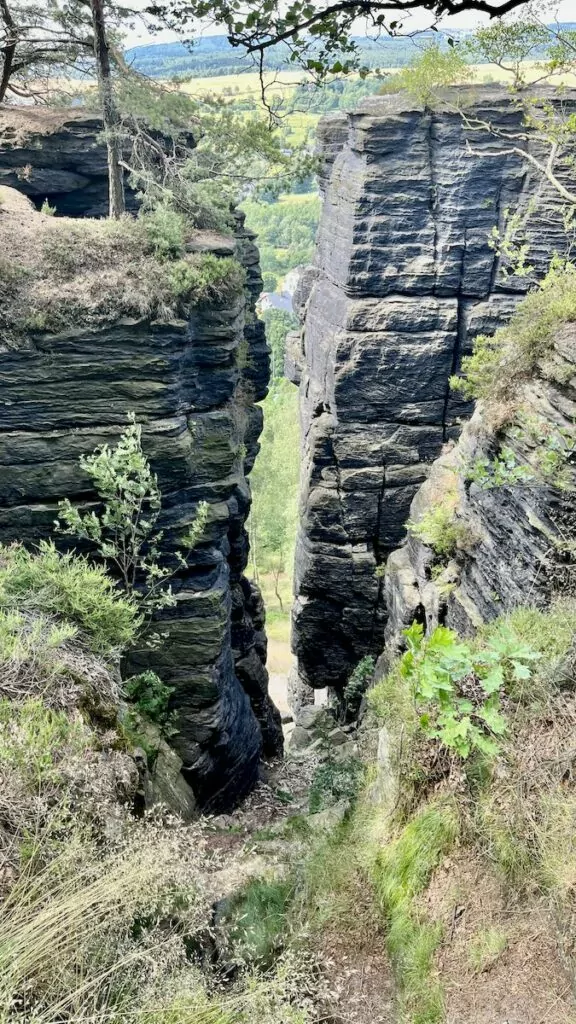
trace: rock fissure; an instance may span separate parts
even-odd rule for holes
[[[376,570],[404,538],[411,502],[445,443],[457,437],[471,405],[449,389],[449,382],[480,332],[490,334],[507,320],[529,285],[527,279],[501,276],[502,261],[488,240],[496,219],[524,204],[536,275],[544,273],[555,250],[563,251],[565,238],[559,201],[547,184],[527,170],[519,154],[494,155],[494,137],[488,132],[477,132],[472,156],[461,117],[455,113],[437,111],[432,115],[399,95],[368,100],[355,113],[327,116],[318,130],[323,149],[323,210],[319,228],[315,266],[303,274],[297,305],[303,312],[303,338],[293,349],[303,353],[294,379],[299,381],[303,445],[300,524],[297,544],[292,637],[301,686],[341,689],[362,656],[381,652],[389,610],[387,597]],[[469,100],[479,119],[513,130],[522,120],[514,100],[501,88],[477,89]],[[332,481],[327,470],[333,449],[339,470]],[[526,195],[536,196],[535,210],[526,208]],[[317,408],[331,411],[316,417]]]

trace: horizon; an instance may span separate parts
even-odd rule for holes
[[[159,32],[151,32],[143,23],[140,30],[133,29],[127,32],[124,39],[124,45],[127,50],[150,45],[184,42],[184,37],[171,30],[163,30]],[[438,25],[442,30],[471,31],[490,22],[487,15],[473,14],[463,14],[444,18]],[[398,38],[405,34],[425,31],[432,23],[428,12],[406,12],[406,33],[398,33]],[[549,21],[571,22],[575,20],[574,0],[560,0],[560,2],[550,7]],[[198,27],[195,31],[186,34],[185,39],[227,36],[227,31],[224,26],[219,26],[212,23],[198,22]],[[367,30],[367,21],[360,19],[353,26],[353,35],[368,38],[375,38]]]

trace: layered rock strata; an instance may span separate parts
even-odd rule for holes
[[[78,110],[3,107],[0,113],[0,185],[16,188],[30,198],[39,209],[45,201],[60,215],[74,217],[102,217],[108,214],[108,180],[107,153],[101,116]],[[127,208],[130,212],[138,207],[134,190],[126,183],[125,187]]]
[[[403,538],[411,501],[445,442],[459,433],[461,420],[470,414],[469,406],[451,393],[448,382],[479,332],[492,333],[509,315],[528,285],[527,277],[503,277],[500,258],[488,239],[493,228],[504,229],[507,210],[525,209],[531,197],[538,199],[527,225],[535,276],[543,273],[553,252],[566,249],[558,199],[521,157],[509,151],[488,131],[467,132],[458,112],[424,110],[398,95],[369,100],[354,113],[332,115],[321,124],[324,200],[315,265],[304,274],[297,298],[304,323],[299,352],[289,346],[294,380],[299,380],[304,462],[301,477],[301,520],[296,557],[293,645],[298,661],[300,687],[342,687],[362,655],[381,650],[388,611],[384,580],[385,559]],[[519,128],[521,116],[514,101],[502,90],[490,88],[467,94],[468,113],[501,129]]]
[[[525,604],[546,607],[554,596],[573,594],[576,590],[576,513],[574,501],[576,486],[576,325],[568,324],[556,334],[552,353],[541,365],[539,374],[518,394],[518,412],[500,429],[493,428],[494,411],[481,402],[456,444],[451,444],[433,465],[428,478],[412,501],[410,519],[417,524],[431,511],[447,502],[455,511],[457,546],[451,557],[440,557],[414,534],[388,558],[385,577],[385,594],[389,617],[386,629],[386,664],[402,644],[402,629],[418,620],[429,631],[444,623],[462,635],[472,635],[480,625]],[[504,457],[509,470],[502,470],[495,482],[481,468]]]
[[[186,550],[184,537],[202,500],[209,502],[209,525],[203,541],[173,578],[176,606],[167,610],[161,622],[162,644],[132,653],[126,670],[154,669],[174,691],[172,701],[178,731],[172,742],[183,762],[183,772],[202,807],[229,807],[256,782],[261,753],[274,754],[282,749],[280,717],[268,698],[263,607],[259,593],[244,576],[248,547],[245,523],[251,502],[247,475],[257,454],[262,412],[255,403],[266,395],[270,361],[262,324],[253,315],[254,300],[262,286],[254,237],[239,218],[235,239],[197,235],[192,245],[220,256],[235,255],[247,270],[247,289],[226,302],[201,303],[190,310],[187,319],[168,322],[123,320],[98,329],[72,329],[60,334],[30,333],[18,347],[0,346],[0,543],[19,540],[32,545],[53,534],[59,499],[66,497],[88,508],[94,499],[89,480],[79,465],[79,457],[103,443],[113,443],[125,427],[130,410],[143,426],[143,443],[162,490],[162,557],[176,565],[172,552]]]

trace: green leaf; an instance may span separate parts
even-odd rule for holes
[[[499,665],[491,669],[480,681],[482,688],[487,695],[490,695],[499,691],[504,686],[504,675],[502,667]]]

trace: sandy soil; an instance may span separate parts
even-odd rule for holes
[[[295,660],[290,650],[289,642],[269,638],[267,666],[269,674],[269,695],[282,714],[290,714],[287,698],[287,676]]]

